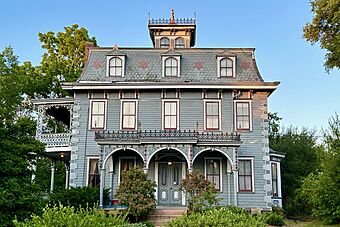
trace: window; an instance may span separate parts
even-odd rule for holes
[[[208,130],[219,130],[220,128],[220,102],[218,101],[206,101],[205,104],[205,129]]]
[[[174,130],[178,129],[177,124],[178,126],[178,101],[164,101],[163,104],[163,129],[166,130]]]
[[[170,44],[170,42],[168,38],[164,37],[160,39],[160,48],[169,48]]]
[[[100,185],[100,181],[99,164],[99,159],[97,158],[91,158],[93,159],[88,159],[88,186],[91,187],[98,187]]]
[[[122,72],[123,68],[122,60],[121,59],[117,57],[114,57],[109,60],[109,76],[122,76]]]
[[[238,180],[239,191],[249,191],[249,192],[253,191],[252,178],[252,160],[239,160]]]
[[[106,101],[92,101],[90,102],[91,106],[90,123],[90,129],[105,129],[105,124],[106,118],[105,120],[106,106]]]
[[[137,114],[136,107],[136,101],[122,101],[122,129],[136,129],[136,112]]]
[[[220,75],[221,77],[226,76],[232,77],[233,75],[233,61],[229,58],[223,58],[220,62]]]
[[[250,106],[250,102],[246,101],[248,102],[236,102],[236,130],[251,130],[251,125]]]
[[[278,196],[278,168],[277,163],[272,163],[271,165],[272,181],[272,195],[274,196]]]
[[[120,161],[120,181],[122,180],[122,176],[124,172],[134,169],[136,165],[136,159],[134,158],[121,158]]]
[[[217,158],[206,158],[205,161],[206,175],[206,179],[207,179],[212,182],[215,186],[215,188],[217,191],[221,191],[221,159]]]
[[[165,76],[173,77],[177,77],[178,76],[177,71],[178,73],[178,62],[175,58],[171,57],[170,57],[165,60]]]
[[[176,37],[175,44],[175,48],[185,48],[185,42],[184,38],[180,37],[178,37],[177,39]]]

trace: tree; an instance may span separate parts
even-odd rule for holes
[[[46,33],[39,33],[39,38],[42,43],[42,47],[47,51],[43,55],[41,63],[41,70],[43,74],[49,77],[51,82],[50,87],[55,96],[62,96],[62,91],[60,85],[61,82],[75,82],[80,75],[84,67],[85,59],[84,60],[86,44],[90,42],[96,45],[96,40],[94,37],[90,38],[86,29],[75,24],[69,27],[64,27],[65,32],[58,32],[56,35],[54,32],[50,31]]]
[[[283,119],[277,115],[279,114],[275,112],[276,113],[268,113],[269,127],[269,141],[270,143],[274,143],[279,136],[280,130],[280,121]]]
[[[311,10],[314,15],[314,17],[310,23],[307,23],[303,29],[303,35],[305,39],[313,44],[320,42],[320,47],[327,50],[326,56],[326,60],[324,64],[327,71],[334,68],[340,69],[340,0],[315,0],[311,2]]]

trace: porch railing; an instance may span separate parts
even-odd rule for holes
[[[40,141],[46,144],[46,147],[63,147],[70,146],[70,138],[71,134],[69,133],[53,133],[49,134],[41,134],[40,138],[38,138]]]
[[[240,142],[240,134],[235,133],[217,132],[199,132],[195,130],[145,130],[143,131],[97,131],[95,134],[95,140],[98,142],[137,142],[141,143],[160,142],[184,142],[184,141],[196,143],[211,143],[216,142],[220,143],[235,142]]]

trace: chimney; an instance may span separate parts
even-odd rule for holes
[[[85,47],[84,62],[86,64],[88,60],[89,54],[89,49],[92,47],[94,47],[94,43],[92,42],[86,42]]]

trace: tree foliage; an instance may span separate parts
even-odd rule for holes
[[[50,84],[50,88],[56,97],[62,95],[62,91],[60,85],[61,82],[75,82],[80,75],[84,67],[85,59],[84,60],[86,44],[90,42],[96,45],[96,40],[94,37],[90,38],[86,29],[75,24],[68,27],[64,27],[64,32],[59,32],[56,34],[51,31],[44,33],[39,33],[39,38],[42,43],[42,48],[46,50],[42,57],[41,68],[42,73],[48,77],[52,83]]]
[[[313,44],[319,42],[321,47],[322,48],[327,50],[326,56],[326,60],[324,64],[327,71],[334,68],[340,69],[340,0],[315,0],[311,2],[311,10],[314,15],[314,17],[310,23],[307,23],[303,29],[305,39]]]

